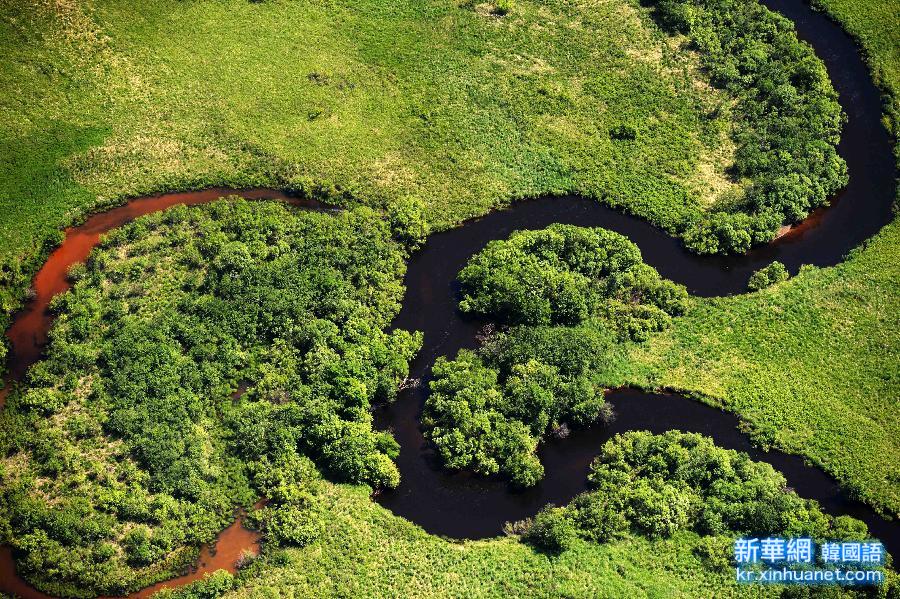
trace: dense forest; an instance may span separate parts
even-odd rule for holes
[[[423,418],[426,434],[449,469],[470,469],[483,475],[502,474],[519,487],[534,486],[543,476],[543,468],[535,454],[539,441],[549,434],[564,436],[569,427],[590,424],[609,414],[598,373],[611,347],[623,341],[640,341],[670,325],[672,317],[682,313],[688,300],[684,287],[663,279],[642,261],[639,249],[624,236],[599,228],[553,225],[541,231],[516,231],[507,239],[490,242],[485,249],[473,256],[458,276],[462,287],[461,311],[483,315],[501,324],[517,326],[492,338],[476,352],[462,350],[453,361],[441,357],[435,364]]]
[[[634,532],[652,537],[669,537],[680,530],[691,529],[710,538],[725,535],[730,541],[736,535],[770,535],[775,531],[784,536],[864,541],[868,536],[865,524],[847,516],[833,518],[822,512],[817,502],[802,499],[786,487],[785,478],[768,464],[751,461],[747,455],[719,448],[707,436],[671,431],[660,435],[640,431],[618,435],[605,444],[591,466],[588,478],[591,490],[577,496],[565,507],[548,506],[533,519],[513,525],[513,530],[522,530],[526,540],[550,551],[564,551],[577,536],[599,542],[607,542]]]
[[[840,185],[846,176],[835,148],[841,114],[822,64],[786,21],[753,2],[702,0],[629,1],[587,6],[574,3],[464,3],[363,0],[337,5],[242,2],[196,5],[163,0],[136,6],[121,0],[104,0],[94,4],[5,3],[0,10],[3,81],[24,82],[2,100],[0,204],[0,309],[7,314],[22,302],[30,277],[73,219],[140,194],[224,185],[323,190],[379,207],[414,194],[425,199],[430,220],[444,228],[520,198],[546,194],[579,193],[649,220],[702,252],[733,252],[770,239],[782,222],[795,222]],[[298,52],[285,52],[279,40],[293,35],[320,40]],[[197,28],[220,31],[221,43],[195,37]],[[220,86],[229,91],[195,102],[194,93]],[[246,25],[245,33],[220,27],[234,18]],[[267,98],[265,111],[258,106],[260,92]],[[647,15],[655,12],[663,33]]]
[[[548,506],[533,518],[507,524],[505,538],[473,543],[450,542],[427,534],[407,522],[375,514],[367,496],[336,487],[308,471],[280,487],[302,497],[306,508],[292,517],[292,529],[306,531],[299,537],[270,536],[263,557],[246,560],[235,575],[220,571],[192,585],[158,595],[166,599],[211,599],[236,590],[238,596],[259,597],[281,589],[326,595],[353,594],[358,569],[369,574],[364,589],[379,597],[397,588],[418,589],[426,596],[500,595],[506,593],[540,596],[574,595],[581,596],[677,595],[684,575],[693,578],[685,596],[744,596],[733,587],[716,582],[718,576],[734,576],[730,557],[735,535],[773,535],[843,540],[867,540],[866,525],[852,518],[828,516],[816,502],[799,498],[770,465],[749,459],[746,454],[720,449],[706,436],[671,431],[660,436],[638,431],[619,435],[603,444],[589,471],[590,490],[575,497],[566,507]],[[897,592],[895,573],[885,568],[888,583],[878,588],[847,589],[808,586],[793,592],[777,586],[758,586],[752,596],[890,598]],[[657,594],[651,595],[645,586],[630,587],[628,568],[640,562],[638,573],[647,574],[657,560],[666,559],[646,582]],[[444,575],[461,582],[448,587]]]
[[[269,535],[297,539],[303,527],[279,525],[299,499],[281,496],[277,490],[301,474],[307,456],[334,479],[392,488],[400,479],[392,458],[399,447],[389,434],[372,430],[371,404],[392,400],[421,338],[404,331],[382,332],[399,308],[407,245],[420,240],[422,222],[412,204],[386,218],[364,207],[331,214],[295,211],[276,204],[229,200],[198,208],[178,208],[145,217],[110,234],[85,264],[72,270],[75,287],[52,304],[58,314],[45,359],[30,370],[26,384],[11,395],[2,416],[0,479],[0,534],[22,555],[21,572],[50,592],[61,594],[120,593],[168,576],[195,554],[180,549],[211,540],[232,518],[234,509],[265,495],[275,500],[263,527]]]
[[[736,254],[772,239],[781,225],[798,222],[845,185],[848,172],[836,148],[844,118],[825,68],[789,21],[752,0],[615,0],[604,2],[353,0],[342,2],[1,2],[0,129],[0,324],[22,305],[31,276],[70,225],[92,212],[142,194],[219,186],[271,186],[323,199],[345,210],[310,212],[233,198],[198,208],[177,208],[141,219],[109,234],[86,263],[71,270],[72,290],[52,302],[56,319],[44,357],[12,391],[0,416],[0,544],[11,546],[18,572],[49,594],[77,597],[124,593],[182,572],[240,509],[263,537],[262,554],[160,597],[182,599],[289,596],[542,597],[644,596],[899,597],[900,588],[889,557],[886,585],[864,590],[735,586],[731,549],[735,535],[865,539],[866,525],[797,496],[774,469],[695,434],[631,432],[604,443],[589,470],[588,491],[507,526],[499,538],[466,542],[439,537],[383,509],[372,496],[399,484],[397,441],[373,426],[372,407],[392,401],[405,383],[422,335],[389,327],[401,304],[406,262],[430,233],[526,197],[576,193],[653,223],[699,254]],[[446,468],[508,479],[516,492],[539,485],[545,471],[535,451],[543,441],[612,416],[604,387],[675,388],[742,416],[754,442],[804,456],[836,478],[844,491],[892,517],[898,514],[897,430],[900,229],[895,222],[834,268],[804,268],[792,279],[779,261],[753,273],[744,296],[696,299],[648,266],[628,239],[603,229],[563,226],[515,233],[475,254],[460,274],[460,311],[498,323],[476,348],[436,361],[421,424]],[[897,12],[891,0],[815,0],[860,41],[893,118],[898,112]]]
[[[792,22],[757,3],[738,0],[662,0],[653,3],[658,20],[668,30],[686,35],[697,49],[712,83],[727,90],[735,100],[734,114],[737,119],[734,175],[753,181],[744,196],[734,199],[734,206],[723,205],[683,227],[685,244],[694,251],[705,254],[743,252],[753,245],[770,241],[783,223],[794,223],[804,218],[812,208],[825,204],[829,197],[847,182],[846,165],[835,149],[840,137],[843,115],[825,69],[810,47],[797,40]]]
[[[539,231],[516,231],[506,240],[493,241],[482,251],[473,256],[459,275],[463,296],[460,307],[463,312],[485,315],[500,323],[532,325],[562,324],[571,325],[578,324],[590,316],[603,316],[624,339],[645,340],[651,332],[666,329],[673,316],[683,313],[687,297],[686,288],[661,278],[653,268],[643,263],[639,249],[624,236],[601,228],[588,228],[556,224]]]

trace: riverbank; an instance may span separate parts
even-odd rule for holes
[[[59,231],[88,213],[146,194],[220,186],[285,188],[381,206],[413,194],[425,201],[435,228],[445,228],[523,197],[577,191],[627,207],[665,228],[714,201],[715,195],[737,186],[725,174],[733,158],[727,96],[703,83],[696,56],[671,43],[635,0],[620,0],[599,6],[522,4],[505,19],[457,3],[361,0],[326,7],[316,3],[243,2],[191,4],[170,0],[135,5],[121,0],[103,0],[92,3],[8,3],[0,7],[0,48],[5,56],[0,77],[11,89],[0,100],[0,265],[0,313],[16,307],[32,274],[59,239]],[[628,126],[641,134],[625,142],[610,137],[616,126]]]
[[[896,339],[900,318],[897,307],[900,296],[900,272],[896,259],[900,238],[900,225],[890,225],[847,262],[830,269],[807,269],[788,282],[747,296],[694,301],[685,316],[649,344],[632,348],[616,379],[647,387],[665,386],[694,393],[703,400],[743,416],[758,443],[806,456],[833,474],[850,493],[894,517],[900,513],[900,425],[895,398],[900,397],[900,351]]]
[[[406,390],[383,422],[400,440],[401,487],[395,492],[383,494],[380,499],[396,513],[423,525],[427,530],[457,536],[492,536],[498,534],[505,520],[528,517],[549,501],[564,503],[584,488],[586,467],[601,442],[617,431],[647,429],[663,431],[672,427],[708,433],[725,446],[753,452],[747,440],[736,432],[737,419],[678,398],[652,400],[652,396],[626,393],[615,405],[620,417],[612,426],[586,431],[541,452],[548,461],[548,477],[540,493],[511,496],[502,484],[449,476],[432,470],[419,451],[423,441],[418,427],[419,389]],[[471,346],[480,323],[462,319],[456,309],[452,281],[472,251],[516,228],[539,228],[553,222],[571,220],[584,224],[593,220],[605,223],[611,211],[589,200],[544,199],[532,201],[432,237],[424,249],[413,255],[406,280],[407,294],[394,326],[425,331],[425,347],[414,363],[411,377],[422,378],[436,355],[452,355],[458,347]],[[93,218],[82,227],[70,231],[71,248],[66,241],[41,276],[38,298],[21,320],[30,326],[15,326],[14,349],[24,357],[13,362],[21,369],[29,364],[25,356],[36,356],[51,320],[41,307],[49,304],[51,293],[67,286],[65,274],[86,250],[87,240],[97,241],[100,232],[122,224],[137,214],[181,202],[192,204],[209,202],[218,195],[214,192],[150,198]],[[786,473],[789,483],[804,496],[818,498],[833,514],[849,513],[863,518],[887,544],[896,536],[873,516],[854,509],[827,478],[802,464],[802,460],[778,454],[754,454],[754,458],[772,462]],[[698,279],[691,269],[671,262],[676,256],[689,266],[699,259],[686,253],[674,254],[655,244],[645,246],[651,256],[667,256],[666,269],[681,270],[684,277]],[[619,217],[633,228],[640,240],[640,231],[655,231],[640,221]],[[271,191],[254,190],[248,196],[293,199]],[[756,263],[741,263],[751,270],[765,264],[765,256]],[[610,363],[626,367],[631,364],[623,359]],[[671,410],[662,410],[664,404],[676,402]],[[477,513],[469,513],[473,505],[479,506]],[[560,211],[562,205],[575,210]]]
[[[879,467],[892,467],[878,456],[897,456],[896,444],[885,434],[892,431],[890,420],[896,421],[896,375],[900,361],[900,329],[891,319],[900,303],[896,257],[900,252],[900,224],[894,222],[837,268],[808,271],[774,289],[734,299],[699,300],[682,323],[644,352],[633,352],[629,379],[659,386],[665,377],[685,388],[705,388],[711,404],[733,394],[744,399],[730,405],[760,423],[787,408],[790,422],[800,422],[802,435],[788,433],[785,440],[802,451],[819,455],[816,461],[832,459],[867,488],[861,491],[888,512],[898,484],[877,471]],[[402,526],[375,513],[367,526],[348,528],[351,538],[278,554],[252,578],[226,597],[256,598],[273,589],[300,588],[321,593],[353,592],[364,580],[376,596],[387,596],[412,589],[421,596],[436,596],[459,587],[461,596],[543,596],[554,593],[575,596],[735,596],[740,589],[708,582],[686,590],[678,573],[685,571],[685,560],[704,552],[686,545],[668,555],[670,567],[655,574],[648,563],[639,575],[627,566],[611,572],[602,565],[622,563],[609,554],[580,547],[559,565],[545,562],[563,582],[555,587],[552,579],[533,574],[532,555],[518,554],[519,547],[507,540],[484,542],[459,548],[426,537],[411,539],[397,532]],[[896,108],[900,81],[895,1],[819,0],[862,42],[878,82]],[[816,430],[836,428],[845,416],[863,426],[851,428],[852,443],[860,453],[844,450],[841,434],[816,439]],[[633,549],[639,555],[665,555],[658,547],[622,545],[606,548],[608,552]],[[479,561],[465,558],[479,551],[494,548],[487,570],[479,569]],[[815,410],[822,403],[828,409],[819,417],[798,417],[792,405]],[[399,571],[384,572],[381,565],[401,556],[408,566]],[[694,358],[679,368],[675,361],[676,344]],[[748,327],[740,320],[751,312],[764,318],[760,325]],[[813,374],[796,385],[791,373],[801,372],[810,363]],[[811,314],[820,336],[805,334],[802,327]],[[701,367],[718,365],[713,372],[724,376],[723,382],[702,374]],[[856,469],[852,461],[858,455],[876,470]],[[701,350],[721,353],[721,359],[708,359]],[[326,574],[337,571],[350,573],[335,580]],[[726,362],[740,373],[734,376],[724,371]],[[793,315],[788,326],[778,319],[783,314]],[[770,587],[754,590],[761,596],[776,590]],[[779,320],[771,336],[766,331],[772,320]],[[666,588],[653,588],[656,579],[666,581]],[[619,587],[623,579],[640,586]],[[745,329],[750,333],[746,342],[739,338]],[[837,359],[832,361],[830,352],[837,347]]]
[[[716,403],[738,399],[728,406],[763,427],[759,439],[775,441],[812,456],[827,468],[838,469],[850,488],[856,489],[855,480],[876,491],[865,497],[875,504],[890,505],[881,496],[897,482],[875,455],[874,474],[868,478],[864,472],[847,472],[841,460],[872,459],[866,452],[897,456],[897,447],[882,441],[894,432],[884,420],[892,418],[892,406],[883,399],[896,388],[890,374],[896,371],[896,321],[889,319],[898,296],[896,272],[887,261],[900,244],[893,224],[846,264],[859,264],[820,271],[826,275],[804,272],[794,281],[767,292],[729,300],[697,301],[684,325],[645,350],[639,349],[631,356],[639,364],[616,374],[646,385],[662,385],[674,380],[671,386],[698,390]],[[301,561],[272,565],[275,576],[264,575],[252,588],[280,583],[303,586],[298,576],[325,584],[309,567],[316,563],[313,551],[323,551],[322,545],[309,550],[293,550],[282,554]],[[635,592],[661,592],[664,587],[634,586],[632,580],[615,579],[624,586],[612,587],[593,579],[571,587],[573,591],[607,594],[627,588]],[[474,566],[468,561],[459,569],[436,558],[434,564],[420,563],[413,567],[416,576],[432,576],[423,586],[440,590],[441,574],[430,569],[461,573]],[[367,546],[374,554],[373,569],[383,547],[390,546],[391,555],[399,558],[403,552],[396,552],[398,540],[377,534],[377,544]],[[796,437],[767,437],[766,423],[775,421],[785,428],[801,423]],[[756,317],[760,322],[745,341],[739,338],[740,331],[728,329],[729,325]],[[409,578],[381,579],[369,571],[374,586],[388,594]],[[673,585],[687,593],[701,594],[706,583],[687,583],[684,575]],[[722,373],[726,368],[737,374],[716,387],[712,377],[697,379],[702,372]],[[797,370],[812,366],[799,385],[792,373],[782,371],[785,357]],[[361,583],[352,574],[328,588],[346,591]],[[677,347],[691,358],[687,366],[670,361],[670,351]],[[842,417],[849,411],[853,420],[846,432],[828,420]],[[844,435],[849,433],[854,453],[840,454]],[[703,552],[696,545],[676,543],[677,552]],[[827,413],[815,415],[810,424],[806,412],[818,412],[820,402],[828,406]],[[451,552],[454,545],[434,542],[434,551]],[[400,526],[393,521],[374,518],[372,526]],[[518,550],[510,550],[510,568],[518,569]],[[664,579],[654,564],[641,564],[642,569]],[[336,545],[325,548],[324,553],[344,549],[338,539],[329,537]],[[808,322],[816,324],[809,335],[796,333]],[[418,550],[432,545],[433,538],[421,536]],[[551,563],[548,571],[536,577],[560,574]],[[484,590],[482,577],[469,590]],[[541,590],[527,586],[514,587],[525,593]],[[759,392],[759,384],[771,384],[771,392]],[[765,347],[776,347],[774,355],[766,354]],[[592,561],[580,553],[572,559]],[[508,588],[496,588],[495,593],[507,592]],[[873,272],[882,267],[883,277]],[[344,503],[335,510],[348,509]],[[614,577],[607,569],[597,569]],[[845,369],[854,371],[848,378]]]
[[[900,251],[900,222],[894,221],[833,269],[808,269],[774,288],[739,297],[696,301],[685,316],[654,342],[629,352],[630,365],[617,374],[616,380],[648,387],[662,386],[696,393],[701,399],[742,415],[759,443],[806,456],[836,477],[850,493],[894,518],[900,515],[900,467],[895,456],[900,455],[900,419],[895,398],[900,397],[900,276],[896,258]],[[895,128],[900,77],[896,57],[900,49],[900,34],[896,27],[896,4],[889,2],[859,3],[852,0],[819,0],[816,4],[828,7],[830,15],[843,21],[858,41],[884,95],[885,123]]]

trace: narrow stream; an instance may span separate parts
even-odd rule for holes
[[[686,285],[692,294],[706,296],[742,293],[751,272],[778,259],[794,273],[804,264],[832,266],[891,220],[896,172],[890,139],[881,124],[881,98],[851,38],[838,26],[800,0],[763,0],[763,4],[794,20],[800,37],[808,41],[825,63],[848,118],[839,147],[850,171],[850,184],[825,208],[770,244],[738,257],[699,257],[684,251],[679,242],[647,223],[584,198],[566,197],[531,199],[430,237],[427,244],[412,257],[405,280],[406,297],[392,326],[424,332],[424,347],[411,366],[412,376],[427,382],[431,365],[438,356],[453,356],[460,348],[472,348],[482,321],[463,319],[456,309],[457,294],[456,275],[468,258],[491,240],[507,237],[513,230],[542,228],[556,222],[608,228],[626,235],[640,247],[645,260],[666,277]],[[566,440],[544,443],[539,452],[546,469],[545,479],[535,489],[513,494],[502,481],[442,472],[425,442],[419,424],[426,386],[402,392],[396,403],[377,412],[378,426],[392,429],[401,447],[398,463],[402,481],[399,489],[379,495],[378,501],[394,513],[415,522],[430,532],[460,538],[480,538],[498,535],[504,522],[531,516],[547,503],[563,504],[585,488],[587,468],[602,443],[615,434],[631,430],[649,430],[656,433],[677,429],[710,435],[719,446],[747,452],[754,459],[771,463],[801,496],[818,500],[829,514],[849,514],[863,520],[892,553],[900,552],[900,524],[880,518],[871,508],[847,498],[831,478],[796,455],[756,450],[738,429],[738,417],[675,394],[653,394],[624,388],[607,394],[618,416],[611,424],[574,431]],[[40,357],[53,317],[46,311],[51,297],[68,289],[65,274],[71,265],[84,261],[103,233],[143,215],[179,204],[202,204],[232,193],[254,199],[271,198],[318,210],[323,206],[268,189],[239,190],[217,189],[140,198],[87,219],[86,223],[66,230],[65,240],[34,277],[36,296],[15,319],[7,334],[12,348],[7,367],[14,382]],[[244,549],[257,550],[258,536],[242,528],[239,520],[220,535],[213,548],[203,547],[199,566],[184,576],[138,591],[133,597],[146,597],[163,586],[181,586],[217,569],[234,570],[234,562]],[[46,598],[16,575],[12,551],[0,548],[0,591],[26,598]],[[9,385],[0,394],[2,408]]]
[[[614,434],[630,430],[663,431],[677,429],[707,434],[723,447],[745,451],[755,459],[772,463],[801,496],[819,500],[829,513],[857,516],[894,553],[900,551],[900,523],[885,520],[862,503],[849,500],[830,477],[797,456],[756,450],[737,429],[738,417],[675,394],[659,395],[619,389],[607,395],[618,416],[610,426],[577,431],[565,440],[545,443],[539,452],[546,469],[545,479],[535,489],[517,494],[509,492],[503,482],[441,471],[425,441],[419,423],[431,364],[440,356],[454,357],[459,349],[476,347],[475,335],[483,322],[463,318],[456,308],[458,289],[455,277],[467,260],[490,240],[506,238],[515,229],[539,229],[556,222],[588,226],[600,226],[622,233],[639,246],[645,260],[665,277],[684,284],[693,295],[718,296],[745,292],[750,273],[778,259],[794,274],[803,263],[826,267],[839,263],[849,250],[864,242],[891,220],[896,174],[890,138],[881,123],[881,98],[852,39],[824,14],[812,10],[803,0],[763,0],[763,4],[795,21],[799,37],[809,42],[826,66],[847,118],[838,150],[849,166],[850,182],[825,209],[816,210],[807,220],[770,244],[738,257],[701,257],[684,251],[679,242],[647,223],[582,198],[543,198],[524,202],[432,237],[410,262],[405,282],[407,291],[403,307],[392,326],[424,332],[424,347],[411,366],[411,376],[424,379],[422,388],[405,390],[394,404],[379,414],[378,425],[393,430],[402,447],[398,462],[401,474],[400,488],[380,495],[379,502],[396,514],[416,522],[430,532],[460,538],[482,538],[500,534],[503,523],[533,515],[546,503],[563,504],[585,488],[588,465],[604,441]]]

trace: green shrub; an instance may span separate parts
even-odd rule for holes
[[[516,231],[506,240],[492,241],[484,250],[473,256],[459,274],[463,295],[460,305],[461,311],[483,314],[504,323],[538,325],[555,324],[576,325],[593,315],[604,316],[626,337],[638,340],[646,338],[648,332],[660,330],[668,325],[670,316],[683,313],[688,298],[684,287],[661,278],[655,270],[642,262],[638,248],[625,237],[601,228],[587,228],[556,224],[539,231]]]
[[[462,350],[454,361],[438,360],[422,420],[427,434],[448,469],[470,469],[485,476],[501,472],[519,486],[533,486],[543,476],[543,469],[534,454],[539,441],[555,430],[593,423],[606,413],[602,389],[589,373],[597,369],[615,342],[610,329],[620,338],[641,341],[670,325],[671,316],[683,313],[688,298],[684,288],[662,279],[655,270],[642,263],[637,247],[621,235],[601,229],[590,229],[564,225],[553,225],[541,231],[518,231],[507,240],[491,242],[483,251],[473,257],[459,275],[463,288],[462,310],[488,315],[502,322],[541,326],[519,326],[488,341],[478,354]],[[579,324],[591,316],[594,320],[587,326],[545,326],[561,324]]]
[[[59,315],[50,334],[47,358],[30,370],[26,387],[12,394],[0,420],[5,448],[29,465],[13,479],[0,480],[0,531],[8,529],[34,580],[55,572],[53,583],[101,594],[116,594],[173,574],[179,564],[164,561],[176,549],[209,541],[233,519],[234,509],[266,493],[274,499],[265,533],[275,543],[306,544],[316,537],[322,524],[303,499],[304,488],[318,476],[317,468],[338,480],[389,488],[398,485],[397,444],[389,433],[372,430],[372,404],[392,401],[422,338],[404,331],[384,332],[400,306],[406,249],[393,237],[394,231],[381,215],[364,207],[333,214],[296,211],[275,203],[224,201],[193,208],[179,207],[138,220],[112,232],[91,255],[73,288],[53,304]],[[239,380],[247,389],[238,399],[231,396]],[[37,491],[37,476],[51,480]],[[66,418],[46,418],[64,411]]]
[[[255,521],[263,531],[266,541],[279,545],[286,545],[305,546],[313,542],[321,536],[325,529],[325,519],[315,500],[309,496],[304,498],[273,507],[267,507],[255,513],[259,514]]]
[[[599,455],[591,465],[588,479],[591,490],[576,496],[567,508],[545,508],[526,529],[524,539],[540,547],[550,549],[566,545],[575,536],[598,542],[608,542],[631,532],[653,538],[667,538],[680,531],[692,531],[715,539],[740,535],[770,535],[809,536],[817,538],[865,539],[868,533],[865,524],[849,517],[832,518],[823,513],[815,501],[802,499],[786,486],[783,476],[766,463],[752,461],[747,455],[715,446],[710,438],[697,434],[670,431],[660,435],[643,432],[629,432],[615,436],[604,444]],[[722,565],[721,550],[710,548],[709,558]]]
[[[632,525],[651,538],[669,537],[676,532],[687,528],[694,520],[699,507],[700,498],[684,485],[672,485],[659,478],[649,480],[640,480],[628,486],[624,499]]]
[[[574,498],[571,505],[573,511],[575,524],[583,536],[588,539],[599,542],[606,542],[614,540],[625,535],[629,529],[629,522],[617,503],[599,493],[582,493]]]
[[[493,14],[500,16],[505,16],[513,10],[515,6],[515,0],[493,0]]]
[[[122,544],[128,559],[129,564],[136,566],[144,566],[152,563],[154,557],[150,542],[150,533],[146,527],[136,527],[127,533],[123,538]]]
[[[446,467],[453,469],[470,469],[480,474],[490,475],[502,472],[522,486],[534,485],[543,474],[543,470],[534,454],[538,442],[524,422],[504,417],[504,397],[497,380],[497,372],[486,366],[476,354],[463,349],[453,362],[439,357],[433,368],[434,378],[423,419],[428,439],[434,444]]]
[[[771,240],[783,223],[800,221],[814,208],[821,205],[847,182],[846,166],[836,149],[844,116],[824,66],[807,43],[797,40],[792,22],[757,3],[738,0],[662,0],[653,2],[656,17],[664,28],[687,36],[697,50],[713,84],[725,89],[737,99],[735,114],[739,119],[736,135],[735,174],[752,182],[739,213],[716,211],[696,222],[685,223],[684,241],[688,248],[702,254],[746,252],[751,245]]]
[[[749,279],[747,286],[749,291],[756,291],[770,286],[788,279],[789,275],[785,266],[781,262],[775,261],[767,266],[754,272]]]
[[[732,533],[760,534],[789,532],[796,535],[823,536],[829,529],[829,521],[814,502],[801,499],[791,491],[787,491],[783,476],[767,464],[751,461],[747,455],[716,447],[710,439],[701,435],[671,431],[660,435],[638,432],[624,433],[607,442],[591,466],[589,480],[592,487],[619,508],[634,528],[650,536],[669,536],[677,530],[694,529],[702,533],[718,535]]]
[[[605,413],[604,389],[591,377],[592,370],[614,341],[611,335],[588,326],[580,327],[519,327],[493,337],[478,353],[462,349],[453,361],[440,357],[434,365],[431,389],[423,414],[425,433],[448,468],[471,470],[484,475],[503,474],[519,487],[534,486],[543,476],[543,469],[535,453],[539,441],[565,424],[577,426],[593,423]]]
[[[425,215],[425,205],[419,198],[405,198],[393,202],[389,208],[389,216],[392,233],[395,238],[412,250],[422,246],[430,232],[430,226]]]
[[[525,540],[538,547],[549,552],[558,553],[567,550],[577,537],[577,531],[566,508],[560,508],[548,505],[535,516],[524,535]]]
[[[620,124],[613,127],[609,130],[610,137],[617,140],[634,140],[637,136],[637,132],[633,126],[625,124]]]

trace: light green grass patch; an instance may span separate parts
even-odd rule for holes
[[[110,0],[0,2],[0,50],[6,58],[0,68],[0,132],[4,169],[0,190],[0,260],[28,273],[43,242],[82,213],[138,194],[212,186],[298,186],[312,181],[338,187],[373,205],[411,194],[425,198],[433,223],[442,228],[520,197],[574,191],[601,198],[669,228],[713,201],[730,183],[724,173],[730,162],[728,97],[704,85],[695,57],[660,31],[636,1],[517,3],[506,16],[484,15],[470,6],[446,0],[420,2],[369,0],[325,4],[306,0],[135,3]],[[626,122],[637,130],[636,140],[611,140],[610,129]],[[6,275],[8,291],[22,284],[22,275]]]

